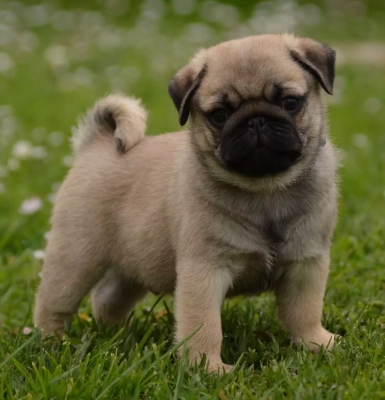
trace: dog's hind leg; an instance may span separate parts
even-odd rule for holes
[[[95,287],[91,294],[93,314],[97,320],[101,320],[107,324],[122,323],[130,312],[132,311],[137,301],[139,301],[147,293],[146,289],[132,281],[129,280],[115,269],[110,269]]]
[[[101,278],[105,272],[107,265],[102,258],[102,252],[96,248],[97,243],[87,239],[84,234],[83,238],[77,235],[65,235],[54,230],[47,247],[46,256],[42,273],[42,281],[37,293],[34,315],[34,321],[36,326],[41,329],[44,336],[51,334],[62,334],[70,322],[72,315],[76,312],[80,302]]]

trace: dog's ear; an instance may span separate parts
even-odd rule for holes
[[[324,43],[321,43],[311,39],[303,38],[292,38],[290,45],[289,45],[291,57],[305,69],[311,73],[316,78],[323,88],[329,95],[333,94],[333,87],[335,75],[335,70],[336,52]]]
[[[193,62],[179,70],[170,82],[168,86],[168,91],[179,113],[179,123],[183,126],[187,122],[190,111],[190,107],[192,99],[199,87],[207,71],[207,65],[205,64],[199,68]]]

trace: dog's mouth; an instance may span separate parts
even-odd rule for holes
[[[287,121],[275,118],[267,118],[263,116],[255,116],[240,124],[231,131],[224,130],[221,136],[220,143],[220,156],[228,169],[245,175],[254,177],[271,175],[275,175],[285,171],[298,161],[302,153],[303,145],[295,127]]]

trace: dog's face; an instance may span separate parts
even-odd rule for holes
[[[312,40],[299,38],[286,34],[253,36],[222,43],[199,52],[190,63],[179,71],[170,83],[169,92],[179,112],[180,123],[184,125],[189,117],[194,142],[204,160],[220,178],[247,187],[254,186],[282,187],[296,179],[312,165],[326,134],[324,126],[324,109],[320,86],[331,95],[334,78],[335,52],[325,45]]]

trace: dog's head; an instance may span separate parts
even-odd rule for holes
[[[199,51],[189,64],[181,69],[169,83],[169,92],[179,113],[180,124],[184,125],[189,118],[192,136],[204,160],[218,177],[244,187],[283,187],[297,179],[312,165],[320,147],[325,141],[324,107],[320,87],[332,95],[335,64],[335,52],[326,45],[310,39],[300,38],[287,34],[274,34],[248,37],[223,43],[213,47]]]

